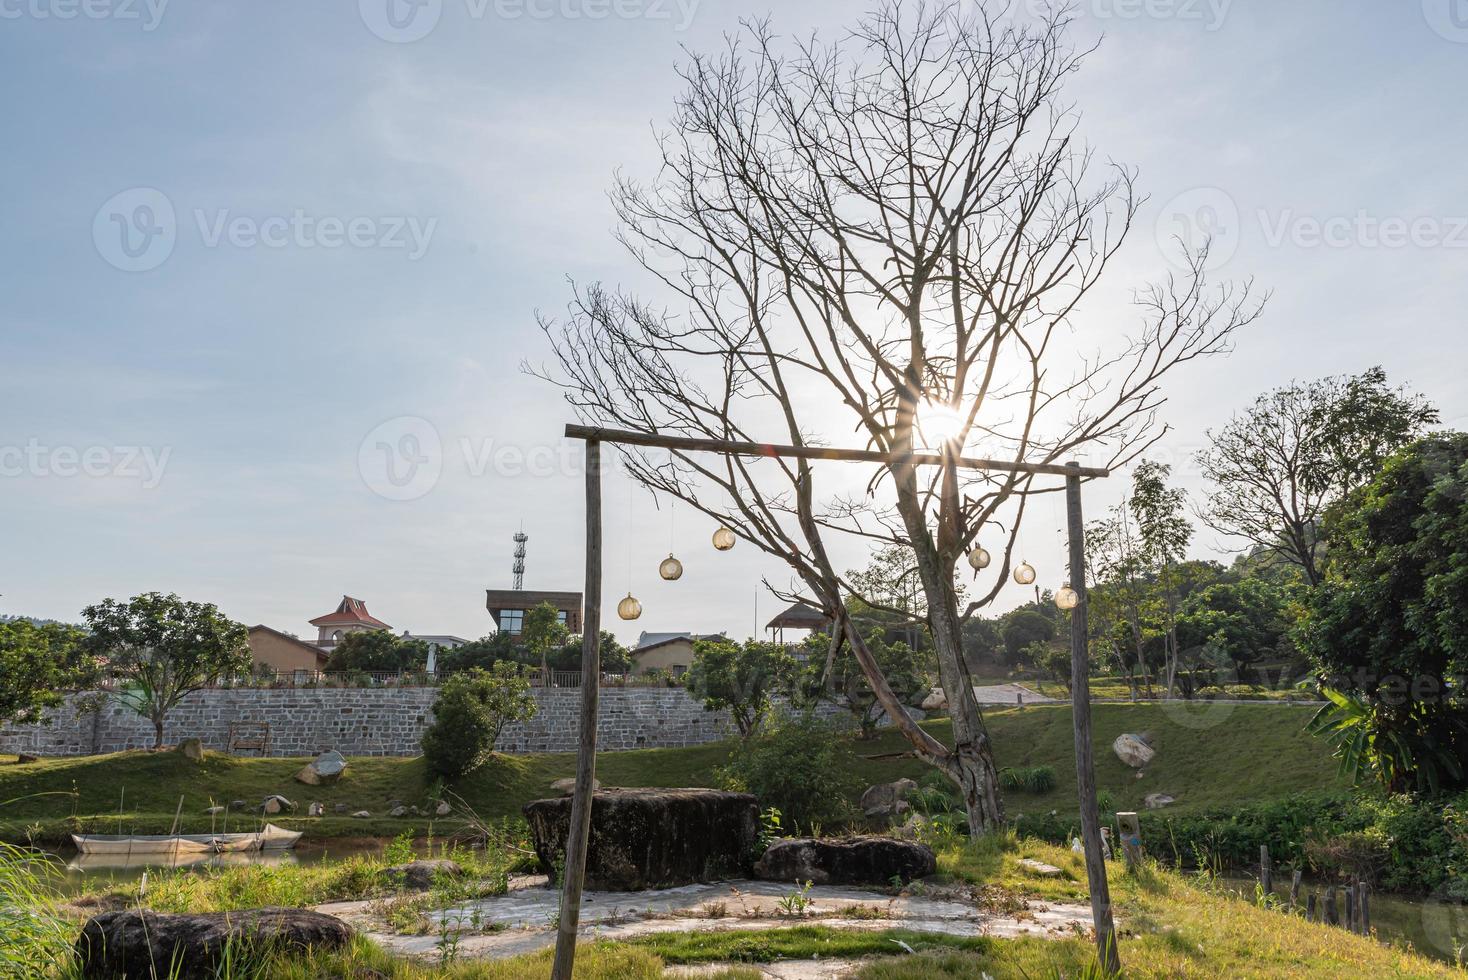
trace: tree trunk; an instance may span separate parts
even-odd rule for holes
[[[155,730],[155,742],[153,747],[155,751],[163,748],[164,736],[164,719],[160,714],[152,719]]]

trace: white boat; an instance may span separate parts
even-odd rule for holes
[[[290,849],[298,842],[303,833],[289,831],[267,823],[261,830],[243,833],[192,835],[71,835],[79,854],[87,855],[101,854],[118,856],[153,855],[172,857],[267,850],[274,851]]]
[[[208,842],[176,835],[71,835],[79,854],[179,856],[193,854],[205,855],[214,851]]]

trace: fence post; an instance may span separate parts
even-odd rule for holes
[[[1292,910],[1298,905],[1299,893],[1302,881],[1302,870],[1296,869],[1292,874],[1290,890],[1289,903]]]
[[[1272,872],[1269,849],[1267,844],[1261,844],[1260,849],[1260,878],[1261,898],[1267,898],[1272,892]]]
[[[1307,898],[1306,917],[1307,921],[1317,921],[1317,893],[1313,891],[1308,894]]]
[[[1134,871],[1140,866],[1142,859],[1142,846],[1138,814],[1134,812],[1118,812],[1116,816],[1120,829],[1120,834],[1123,853],[1128,871]]]
[[[1356,931],[1356,909],[1355,905],[1356,893],[1355,883],[1347,884],[1344,897],[1344,926],[1347,930],[1352,932]]]
[[[1370,936],[1371,932],[1369,908],[1368,887],[1366,881],[1360,881],[1358,885],[1359,892],[1357,905],[1361,935]]]
[[[1339,914],[1337,902],[1337,887],[1331,884],[1326,891],[1325,896],[1324,923],[1331,925],[1339,925]]]

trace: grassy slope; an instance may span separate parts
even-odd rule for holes
[[[199,764],[172,753],[128,752],[108,756],[45,760],[27,765],[0,765],[0,838],[22,839],[29,825],[40,823],[42,837],[54,839],[68,830],[73,813],[94,832],[117,832],[119,799],[125,791],[123,831],[166,831],[182,793],[186,831],[208,829],[203,807],[240,798],[253,804],[275,792],[301,802],[322,801],[329,815],[320,820],[280,819],[275,822],[306,828],[315,837],[394,834],[409,827],[426,828],[428,820],[393,820],[385,816],[389,799],[424,805],[432,786],[420,759],[353,758],[347,777],[334,786],[314,788],[295,783],[292,777],[305,760],[237,758],[211,753]],[[1164,705],[1106,705],[1094,708],[1098,786],[1111,792],[1118,808],[1138,807],[1146,793],[1164,791],[1178,798],[1180,811],[1336,786],[1333,762],[1320,743],[1301,732],[1309,709],[1215,705],[1198,718]],[[1053,765],[1058,788],[1042,797],[1008,794],[1010,813],[1074,807],[1071,718],[1068,706],[996,710],[987,714],[1000,766]],[[524,802],[547,794],[549,782],[573,774],[574,757],[568,754],[499,756],[451,788],[485,818],[516,815]],[[694,748],[607,753],[598,757],[598,778],[607,786],[712,786],[728,745],[714,744]],[[905,745],[895,734],[885,733],[874,741],[857,744],[861,777],[868,783],[924,774],[927,768],[911,758],[879,758],[904,751]],[[1149,731],[1155,738],[1159,755],[1141,781],[1111,753],[1110,742],[1123,731]],[[334,803],[373,812],[371,821],[331,815]],[[946,720],[926,726],[945,741],[951,734]],[[453,828],[451,820],[438,822],[440,832]]]

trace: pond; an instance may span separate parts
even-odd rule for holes
[[[1468,961],[1468,906],[1430,896],[1416,896],[1374,892],[1368,897],[1371,925],[1379,940],[1389,945],[1410,946],[1421,954],[1453,964]],[[1217,886],[1250,902],[1255,900],[1258,883],[1257,876],[1225,875],[1213,879]],[[1302,885],[1300,900],[1303,905],[1307,891],[1323,890],[1329,883],[1306,879]],[[1274,891],[1281,902],[1288,903],[1288,882],[1282,890],[1276,878]]]
[[[383,854],[392,841],[385,838],[341,838],[301,842],[293,850],[173,856],[153,854],[125,856],[80,854],[73,848],[47,850],[55,863],[61,890],[68,895],[100,887],[136,885],[146,872],[173,869],[193,869],[204,870],[221,867],[303,865],[345,860],[355,857],[375,857]],[[414,853],[424,857],[438,856],[447,846],[441,841],[429,842],[420,839],[413,842]]]

